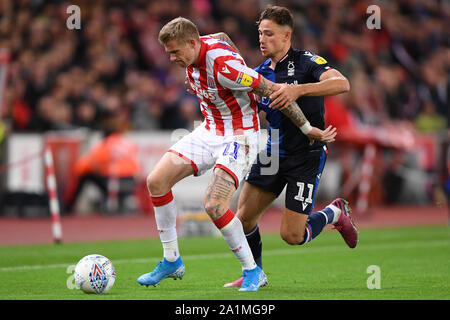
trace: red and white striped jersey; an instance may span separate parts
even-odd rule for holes
[[[205,118],[205,128],[219,136],[237,135],[244,134],[245,130],[259,131],[259,119],[257,113],[257,106],[254,95],[251,91],[259,85],[261,76],[252,69],[246,66],[242,57],[231,47],[227,43],[204,35],[201,39],[201,48],[199,57],[196,63],[187,67],[186,72],[190,85],[197,95],[202,113]]]

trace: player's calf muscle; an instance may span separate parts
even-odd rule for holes
[[[247,233],[253,230],[257,224],[259,216],[261,216],[259,214],[252,216],[247,216],[241,212],[244,210],[240,211],[238,209],[238,211],[236,215],[239,219],[241,222],[245,233]]]

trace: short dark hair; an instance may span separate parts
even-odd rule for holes
[[[293,16],[289,9],[279,6],[271,6],[269,5],[261,14],[259,20],[257,21],[257,25],[259,26],[262,20],[268,19],[273,21],[279,25],[284,26],[289,26],[293,31],[294,29],[294,21]]]

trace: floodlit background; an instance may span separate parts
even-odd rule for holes
[[[172,18],[183,16],[195,21],[201,34],[226,32],[238,47],[248,66],[255,67],[262,62],[255,22],[268,3],[287,6],[295,16],[294,47],[311,51],[323,57],[350,80],[350,93],[325,98],[326,122],[338,128],[338,141],[329,145],[330,151],[317,197],[317,208],[339,196],[349,199],[360,224],[405,223],[447,223],[449,188],[449,69],[450,59],[448,26],[450,5],[447,1],[406,0],[398,1],[300,1],[227,0],[155,1],[141,0],[79,1],[0,0],[0,212],[1,244],[52,240],[50,231],[44,223],[50,215],[49,198],[56,196],[65,239],[87,239],[86,226],[84,235],[71,230],[68,223],[77,224],[77,217],[126,217],[135,222],[129,236],[154,235],[152,207],[145,186],[145,177],[165,151],[181,136],[189,132],[202,118],[196,98],[185,91],[184,70],[171,64],[157,38],[160,27]],[[185,233],[214,232],[198,226],[203,223],[202,198],[209,178],[209,174],[198,178],[188,178],[173,189],[180,211],[180,229],[185,224]],[[101,151],[93,158],[84,157],[110,131],[123,132],[123,140],[115,142],[116,153],[106,156]],[[277,231],[284,195],[268,210],[267,231]],[[53,158],[56,190],[49,188],[43,150],[50,148]],[[71,200],[83,175],[92,172],[108,177],[99,182],[104,191],[88,179],[75,200]],[[80,28],[68,29],[76,11],[66,11],[71,4],[80,8]],[[105,237],[120,233],[123,220],[119,220]],[[366,11],[370,5],[376,5],[379,11]],[[89,168],[96,158],[103,164]],[[135,160],[136,166],[126,167]],[[233,199],[234,207],[239,193]]]

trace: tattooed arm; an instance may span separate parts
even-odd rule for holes
[[[280,108],[278,109],[293,121],[310,140],[312,145],[315,139],[326,143],[333,142],[336,135],[336,129],[330,126],[325,130],[310,126],[309,122],[296,102],[295,101],[286,107]],[[252,90],[257,95],[269,98],[271,94],[272,94],[282,87],[281,85],[273,82],[261,76],[261,80],[258,86]],[[209,35],[212,37],[226,42],[239,53],[238,49],[234,43],[231,40],[228,35],[222,32]],[[237,79],[229,79],[234,81]]]
[[[299,128],[305,124],[308,121],[296,102],[290,104],[285,108],[279,110],[282,112],[294,122]],[[266,97],[270,97],[271,94],[279,89],[281,85],[273,82],[261,76],[261,81],[258,87],[254,89],[253,93],[260,96]]]
[[[225,33],[223,32],[221,32],[217,33],[208,35],[214,38],[221,40],[228,43],[237,53],[240,53],[237,47],[233,42],[229,36]]]

